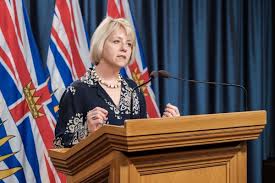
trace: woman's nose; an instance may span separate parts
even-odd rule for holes
[[[126,52],[128,48],[126,43],[122,43],[121,48],[121,50]]]
[[[121,52],[122,51],[126,52],[127,50],[127,48],[125,44],[122,44],[121,48]]]

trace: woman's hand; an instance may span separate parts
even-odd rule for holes
[[[164,117],[171,117],[180,116],[180,115],[179,111],[177,107],[169,103],[166,105],[163,115],[161,116]]]
[[[107,120],[108,111],[100,107],[95,107],[94,109],[90,110],[87,114],[87,121],[88,129],[89,133],[93,133],[105,124]]]

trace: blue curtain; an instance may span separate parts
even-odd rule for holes
[[[173,80],[156,79],[153,84],[158,104],[162,110],[165,104],[170,102],[178,106],[183,115],[242,111],[249,110],[267,110],[267,124],[264,132],[259,139],[248,143],[248,183],[262,183],[262,160],[275,157],[275,118],[273,108],[275,101],[273,95],[275,89],[273,84],[275,79],[274,72],[272,34],[273,30],[272,23],[274,15],[272,11],[272,0],[148,0],[129,0],[130,5],[141,40],[146,60],[150,71],[164,69],[170,72],[173,76],[190,79],[240,84],[248,89],[248,109],[245,108],[244,92],[239,87],[232,87],[212,86],[204,84],[194,84]],[[31,24],[44,61],[46,60],[54,2],[53,0],[46,1],[26,0],[26,4],[29,9]],[[91,36],[96,27],[106,15],[106,6],[107,0],[79,0],[87,33]]]

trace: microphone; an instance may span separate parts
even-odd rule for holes
[[[159,75],[157,71],[152,71],[150,74],[150,79],[143,83],[139,85],[138,85],[132,89],[131,93],[130,104],[130,119],[133,119],[133,94],[135,90],[149,83],[153,79]]]
[[[246,88],[244,86],[236,84],[231,83],[215,82],[209,81],[205,81],[191,80],[177,77],[170,75],[170,73],[164,70],[159,70],[158,72],[158,76],[161,77],[166,78],[170,78],[183,81],[195,83],[200,83],[212,85],[230,86],[241,88],[243,90],[245,98],[245,108],[246,112],[248,110],[248,106],[247,101],[248,101],[247,97],[247,93],[248,93]]]

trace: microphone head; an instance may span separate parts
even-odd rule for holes
[[[169,78],[171,77],[169,73],[170,72],[168,72],[164,70],[159,70],[158,73],[160,77]]]
[[[156,71],[152,71],[150,74],[150,76],[152,79],[158,76],[158,72]]]

